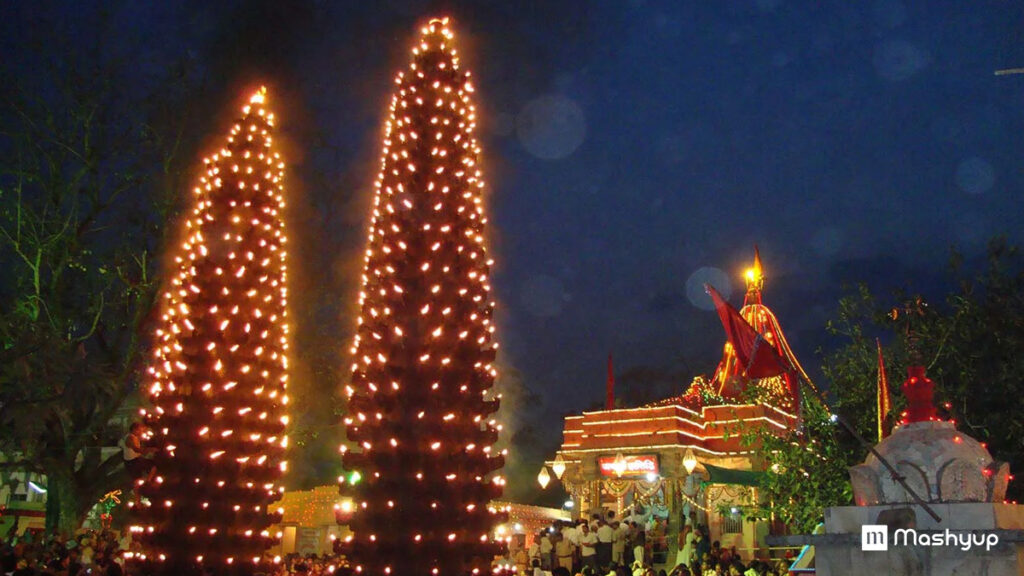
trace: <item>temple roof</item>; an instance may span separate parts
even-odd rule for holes
[[[722,357],[710,382],[701,377],[695,378],[688,389],[681,395],[650,404],[660,406],[678,404],[694,408],[712,403],[763,402],[787,410],[795,410],[798,384],[797,378],[790,374],[752,380],[746,377],[730,342],[725,341]],[[739,313],[764,339],[787,364],[806,382],[813,385],[790,347],[779,322],[773,311],[763,303],[762,296],[764,277],[759,251],[755,248],[753,265],[745,272],[746,290],[744,304]]]
[[[563,442],[560,450],[561,454],[579,456],[589,453],[627,452],[690,448],[706,457],[720,457],[750,453],[751,447],[744,444],[744,433],[754,428],[767,428],[779,432],[792,428],[797,420],[794,414],[763,404],[735,404],[708,406],[694,409],[678,404],[594,411],[565,417]]]

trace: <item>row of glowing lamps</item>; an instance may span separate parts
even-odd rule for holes
[[[698,462],[692,448],[687,448],[682,461],[683,466],[688,474],[692,474],[698,464]],[[554,473],[556,478],[560,481],[566,470],[566,462],[560,452],[551,465],[551,469]],[[612,466],[616,476],[621,478],[624,474],[627,468],[627,462],[625,457],[620,451],[616,456]],[[551,476],[546,465],[541,468],[537,480],[542,489],[546,489],[551,480]],[[658,475],[652,472],[647,474],[647,481],[652,482],[658,479]]]

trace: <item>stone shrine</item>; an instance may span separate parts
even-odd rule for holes
[[[933,385],[922,366],[911,366],[902,390],[910,403],[904,417],[893,433],[879,444],[863,464],[851,468],[850,472],[856,506],[832,507],[825,513],[825,535],[814,539],[816,573],[823,576],[863,574],[950,576],[1012,576],[1024,574],[1024,506],[1003,502],[1010,477],[1009,464],[996,461],[981,443],[957,430],[953,422],[938,419],[932,399]],[[902,485],[878,455],[904,480]]]

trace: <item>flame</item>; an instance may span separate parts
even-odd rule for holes
[[[261,86],[253,95],[250,99],[250,104],[264,104],[266,100],[267,90],[266,86]]]
[[[747,269],[744,274],[748,290],[760,290],[763,285],[763,271],[757,247],[755,245],[755,252],[753,266]]]

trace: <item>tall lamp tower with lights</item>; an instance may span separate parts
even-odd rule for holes
[[[358,574],[421,576],[489,573],[492,559],[503,550],[493,532],[505,515],[488,504],[501,494],[505,479],[496,473],[505,460],[494,448],[500,427],[493,418],[499,399],[491,393],[495,378],[494,306],[491,291],[483,176],[475,130],[474,86],[456,54],[454,35],[447,19],[434,19],[422,28],[407,68],[396,77],[375,191],[359,304],[360,312],[353,352],[352,378],[347,390],[347,436],[353,448],[344,453],[343,467],[360,474],[359,484],[341,487],[354,501],[346,522],[353,533],[338,545]]]
[[[274,116],[268,109],[265,88],[253,94],[220,151],[205,160],[205,170],[192,194],[192,209],[185,219],[184,241],[174,256],[172,274],[162,295],[160,319],[148,372],[150,410],[145,414],[156,447],[155,474],[138,479],[136,489],[145,497],[134,510],[132,531],[143,550],[131,560],[161,574],[250,574],[261,569],[263,552],[277,540],[267,529],[279,519],[272,503],[284,492],[279,480],[285,469],[288,353],[286,236],[283,215],[285,204],[283,187],[284,165],[273,145]]]

